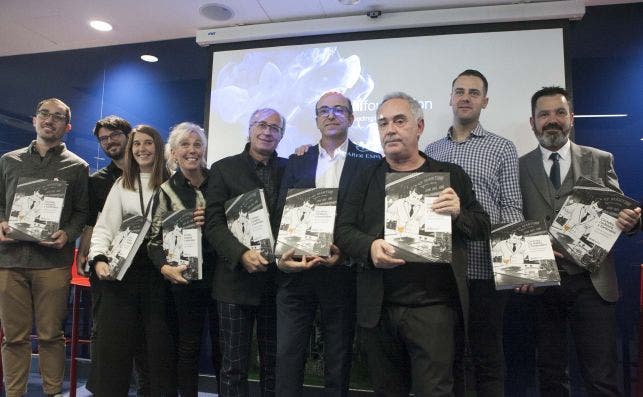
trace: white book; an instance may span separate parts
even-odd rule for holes
[[[193,218],[194,209],[185,209],[170,213],[163,221],[162,225],[163,233],[163,247],[166,257],[167,263],[171,266],[187,265],[187,269],[181,275],[187,280],[201,280],[203,277],[203,272],[202,237],[201,228],[194,223]]]
[[[451,216],[447,214],[438,214],[430,208],[440,191],[450,186],[450,177],[449,173],[419,172],[414,173],[402,172],[390,172],[386,174],[385,197],[385,224],[384,239],[396,248],[395,257],[410,262],[420,262],[451,263],[452,241]]]
[[[294,256],[299,257],[304,255],[311,256],[330,256],[330,249],[333,242],[333,235],[335,223],[338,188],[292,188],[288,190],[280,225],[275,251],[275,255],[279,256],[291,249],[295,249]]]
[[[225,206],[226,218],[229,229],[239,242],[248,248],[260,251],[264,258],[270,261],[274,260],[274,238],[272,232],[269,213],[264,194],[263,189],[255,189],[226,201]]]
[[[544,221],[524,221],[492,226],[490,241],[491,255],[496,290],[509,289],[525,284],[531,284],[536,287],[543,286],[560,285],[560,278],[548,232]]]
[[[618,192],[598,184],[582,176],[576,183],[571,195],[568,196],[550,227],[549,232],[554,239],[555,247],[568,259],[591,272],[596,272],[609,253],[621,232],[616,223],[620,211],[626,208],[634,209],[639,206],[638,202]]]
[[[9,234],[10,238],[19,240],[36,242],[50,240],[51,235],[60,228],[60,220],[68,182],[60,180],[40,179],[24,177],[20,177],[18,181],[10,212],[8,223],[12,230]]]
[[[110,276],[117,280],[121,281],[131,265],[134,258],[150,228],[151,223],[147,218],[139,215],[125,215],[118,232],[112,241],[107,253]]]

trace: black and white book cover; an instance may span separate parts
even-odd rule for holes
[[[523,221],[514,223],[494,225],[492,227],[490,240],[491,256],[496,290],[510,289],[525,284],[531,284],[536,287],[545,286],[560,285],[560,277],[556,263],[547,227],[544,221]]]
[[[120,228],[109,247],[107,254],[109,261],[110,276],[117,280],[122,280],[125,274],[131,265],[134,258],[145,238],[149,230],[151,222],[144,216],[132,214],[126,214],[123,218]]]
[[[338,188],[293,188],[288,190],[280,225],[275,252],[278,257],[290,249],[295,249],[294,256],[299,257],[304,255],[309,256],[330,256],[330,249],[333,242],[333,235],[335,223]]]
[[[250,249],[254,249],[261,252],[264,257],[271,262],[274,258],[273,248],[274,246],[274,239],[271,228],[269,212],[266,203],[263,189],[255,189],[226,201],[225,206],[226,218],[229,229],[236,238],[245,246]]]
[[[162,225],[163,235],[163,247],[168,265],[173,266],[187,265],[187,269],[181,275],[187,280],[200,280],[203,278],[202,269],[203,262],[202,247],[202,237],[201,228],[194,223],[193,216],[194,209],[185,209],[170,213],[163,221]]]
[[[582,176],[576,183],[571,195],[566,199],[551,225],[549,231],[555,241],[555,249],[559,250],[568,259],[591,272],[596,272],[609,253],[621,232],[616,223],[620,211],[626,208],[633,209],[639,206],[638,202],[618,192],[594,182]]]
[[[43,179],[20,177],[17,184],[8,222],[12,230],[8,236],[14,239],[34,242],[50,240],[50,236],[60,228],[60,220],[68,182],[60,180]]]
[[[435,213],[431,208],[432,203],[437,197],[440,191],[450,186],[450,178],[448,173],[417,172],[417,173],[394,172],[386,174],[385,197],[385,240],[396,248],[395,257],[410,262],[424,262],[451,263],[452,243],[451,216]]]

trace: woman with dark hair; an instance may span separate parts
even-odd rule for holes
[[[186,265],[171,266],[163,247],[162,221],[172,212],[185,209],[193,209],[194,222],[201,227],[204,223],[205,193],[207,189],[207,172],[205,158],[207,142],[203,129],[196,124],[184,122],[174,127],[170,133],[166,147],[166,155],[168,166],[174,172],[170,179],[161,185],[155,206],[148,248],[150,257],[161,274],[172,283],[173,316],[176,322],[175,332],[177,352],[177,377],[178,389],[182,397],[196,397],[198,393],[198,362],[204,323],[207,314],[209,321],[209,329],[212,346],[212,362],[218,379],[221,358],[218,336],[218,319],[216,302],[211,295],[213,273],[216,254],[204,238],[202,242],[203,256],[202,280],[187,281],[185,277]]]
[[[113,397],[128,396],[133,356],[140,344],[146,344],[151,392],[152,396],[175,396],[176,388],[173,375],[173,344],[166,322],[166,286],[165,282],[148,257],[145,242],[140,246],[130,267],[120,281],[116,281],[110,270],[108,251],[118,234],[122,221],[133,214],[150,218],[154,195],[159,187],[168,177],[164,164],[162,139],[157,131],[150,126],[140,125],[134,128],[128,137],[123,174],[113,185],[93,231],[89,256],[92,260],[93,279],[100,291],[100,301],[96,315],[97,335],[94,347],[97,359],[92,362],[91,375],[94,395],[98,397]]]

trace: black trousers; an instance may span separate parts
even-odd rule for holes
[[[570,391],[568,367],[568,325],[573,337],[581,373],[588,396],[621,396],[618,386],[615,304],[603,300],[598,294],[592,284],[588,272],[575,275],[561,274],[561,287],[548,287],[543,294],[537,297],[536,308],[536,326],[537,364],[541,396],[570,396]]]
[[[211,289],[201,285],[190,284],[186,286],[171,286],[171,303],[172,332],[174,336],[176,348],[176,372],[178,389],[182,397],[197,397],[198,391],[199,359],[204,328],[206,317],[208,321],[209,334],[212,350],[210,354],[217,381],[220,375],[221,357],[218,327],[218,312],[216,302],[211,296]]]
[[[470,301],[468,329],[469,333],[469,343],[473,364],[476,395],[480,397],[495,397],[504,395],[504,364],[503,341],[503,315],[510,291],[496,291],[493,279],[486,280],[480,279],[470,280],[469,287]]]
[[[151,397],[149,377],[149,370],[147,358],[147,349],[144,337],[140,344],[136,346],[137,349],[134,356],[134,372],[136,376],[137,396],[142,397]],[[98,312],[101,299],[100,288],[101,283],[93,271],[90,275],[90,285],[92,309],[92,326],[90,338],[90,358],[91,362],[99,360],[96,350],[95,345],[97,337],[98,325]],[[90,376],[85,386],[87,390],[94,392],[93,380]]]
[[[366,354],[370,376],[376,396],[397,397],[407,397],[412,390],[417,397],[428,397],[451,396],[455,395],[454,367],[456,352],[456,336],[458,332],[458,315],[455,308],[445,305],[434,305],[422,307],[412,308],[396,306],[383,307],[381,320],[375,328],[359,328]]]
[[[94,345],[96,358],[91,367],[92,391],[96,397],[125,397],[128,393],[134,355],[141,344],[147,345],[147,362],[149,367],[150,395],[156,397],[176,396],[175,378],[173,373],[174,351],[173,342],[166,320],[167,286],[161,275],[141,250],[122,281],[98,281],[100,292],[100,302],[96,311],[97,321],[97,333]]]
[[[259,306],[242,305],[218,301],[219,330],[222,358],[219,383],[219,397],[246,397],[250,394],[247,381],[250,359],[253,328],[256,321],[258,351],[259,355],[261,397],[275,397],[276,336],[276,317],[275,298],[274,293],[265,293]]]
[[[277,397],[300,397],[303,392],[304,369],[312,328],[318,306],[320,308],[324,359],[324,395],[342,397],[348,395],[355,321],[355,274],[350,268],[343,267],[335,269],[319,268],[300,273],[285,276],[285,282],[280,284],[277,295]]]

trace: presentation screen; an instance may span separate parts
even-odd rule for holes
[[[489,105],[482,111],[481,123],[485,129],[506,137],[515,142],[520,156],[536,147],[537,143],[529,124],[531,95],[542,86],[565,84],[564,32],[561,28],[468,33],[360,40],[221,51],[214,51],[212,59],[212,78],[207,126],[209,138],[208,163],[240,152],[247,141],[249,118],[254,110],[269,107],[278,110],[287,120],[284,136],[277,150],[280,156],[287,157],[301,144],[317,144],[321,135],[315,124],[315,103],[327,91],[341,92],[352,100],[355,120],[349,131],[349,139],[372,150],[381,152],[375,112],[381,98],[388,93],[399,91],[408,93],[419,101],[424,111],[425,129],[419,145],[423,149],[429,143],[445,136],[452,122],[453,114],[449,103],[452,81],[464,69],[477,69],[489,80]]]

